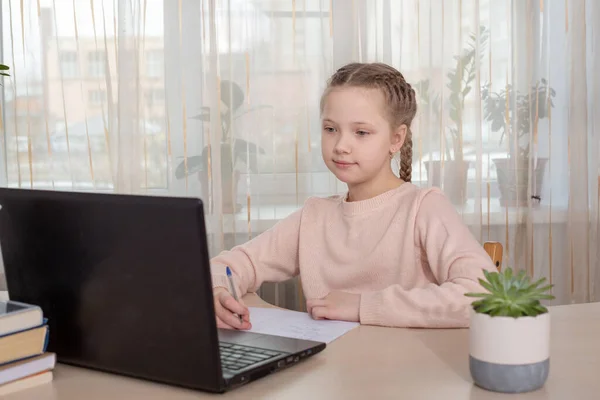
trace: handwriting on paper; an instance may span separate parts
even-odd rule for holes
[[[251,332],[322,342],[329,343],[338,338],[359,325],[358,323],[353,322],[326,320],[314,320],[306,313],[294,311],[271,308],[264,308],[250,307],[250,319],[252,326]]]

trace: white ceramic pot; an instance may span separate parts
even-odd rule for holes
[[[548,377],[550,357],[550,313],[541,314],[535,317],[492,317],[486,314],[476,313],[471,307],[470,324],[470,344],[469,353],[470,373],[476,385],[488,390],[507,393],[520,393],[536,390],[543,386]]]

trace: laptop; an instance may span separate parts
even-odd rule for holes
[[[48,322],[50,332],[48,350],[57,353],[57,362],[200,390],[221,393],[293,365],[324,350],[325,343],[239,331],[221,330],[216,326],[203,205],[201,199],[0,188],[0,242],[10,299],[40,306]]]

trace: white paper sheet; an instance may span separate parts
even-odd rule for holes
[[[325,320],[315,320],[306,313],[280,309],[249,307],[250,315],[250,321],[252,325],[251,332],[316,341],[321,342],[329,343],[351,330],[359,325],[359,323],[352,322]]]

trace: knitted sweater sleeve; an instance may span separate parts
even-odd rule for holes
[[[229,266],[232,271],[234,283],[237,292],[240,297],[249,292],[255,292],[265,281],[278,282],[286,280],[297,275],[299,271],[298,250],[300,223],[303,209],[299,209],[286,218],[280,221],[270,229],[257,236],[253,239],[228,251],[223,251],[211,260],[211,270],[213,287],[223,287],[229,290],[228,280],[226,274],[226,267]]]
[[[366,293],[361,296],[360,313],[361,323],[366,324],[402,327],[446,328],[469,327],[469,305],[473,299],[463,295],[468,291],[484,291],[477,279],[483,277],[483,269],[495,272],[496,269],[491,259],[463,222],[454,207],[441,191],[433,190],[426,193],[420,202],[415,221],[415,244],[422,263],[431,273],[437,282],[414,288],[406,288],[399,285],[392,285],[380,291]]]

